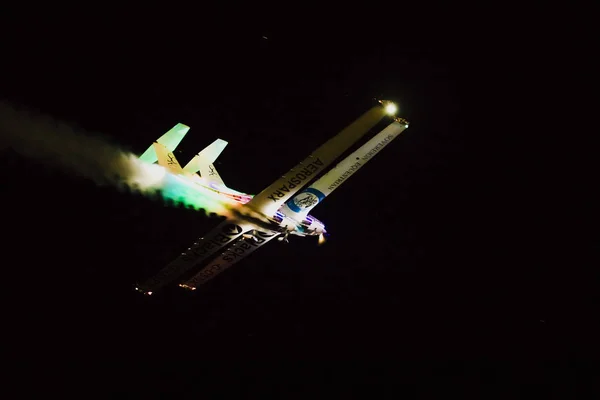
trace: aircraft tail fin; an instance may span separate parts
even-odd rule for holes
[[[159,165],[165,168],[170,172],[174,174],[182,174],[183,170],[172,152],[167,147],[160,143],[156,142],[153,144],[153,148],[157,156],[157,160]]]
[[[213,164],[208,164],[203,172],[201,169],[201,176],[203,176],[208,182],[213,183],[220,185],[226,186],[223,181]]]
[[[187,133],[191,127],[181,123],[179,123],[176,125],[167,132],[160,137],[156,142],[164,146],[167,150],[167,152],[173,152]],[[153,144],[138,158],[145,162],[150,163],[154,163],[158,161],[158,155]]]
[[[224,185],[223,181],[213,164],[214,162],[224,149],[228,143],[227,141],[221,139],[217,139],[210,145],[204,149],[193,158],[183,169],[185,171],[189,173],[195,173],[199,171],[201,176],[209,182],[215,183],[220,185]]]

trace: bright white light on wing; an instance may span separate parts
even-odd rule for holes
[[[405,125],[405,128],[408,128],[408,125]]]
[[[393,103],[390,103],[385,106],[385,111],[390,115],[394,115],[397,111],[398,110],[397,106]]]

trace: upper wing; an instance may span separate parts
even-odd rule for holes
[[[206,235],[193,244],[189,249],[166,266],[155,275],[139,285],[136,290],[149,294],[158,289],[166,285],[182,275],[200,262],[206,259],[225,246],[229,244],[246,232],[255,228],[254,225],[245,222],[226,220],[220,224]]]
[[[279,236],[280,233],[271,231],[265,232],[257,231],[257,234],[250,237],[241,237],[208,265],[199,272],[196,275],[179,286],[189,289],[194,290],[200,285],[204,283],[250,254],[271,240]]]
[[[355,151],[340,162],[333,168],[314,182],[307,188],[291,198],[283,207],[280,211],[287,216],[300,221],[318,204],[327,196],[337,188],[363,166],[394,139],[400,135],[408,126],[408,122],[404,119],[396,118],[396,120]]]
[[[359,139],[363,136],[385,116],[386,112],[382,106],[375,106],[364,114],[334,137],[326,142],[305,159],[268,187],[254,197],[246,206],[269,217],[273,215],[287,200],[307,183],[318,173],[322,171]]]

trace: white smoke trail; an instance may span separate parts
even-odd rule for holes
[[[27,110],[19,110],[5,103],[0,102],[0,150],[10,148],[22,155],[62,169],[74,174],[90,179],[99,184],[127,182],[133,177],[141,177],[146,175],[131,161],[135,156],[118,148],[99,137],[87,135],[62,122],[45,115],[37,115]]]
[[[237,203],[209,190],[170,174],[163,168],[157,165],[144,163],[133,154],[122,149],[99,136],[87,134],[49,116],[36,114],[26,110],[22,110],[0,101],[0,151],[10,148],[22,155],[62,169],[69,173],[89,179],[100,185],[112,185],[119,188],[124,184],[145,194],[154,196],[159,189],[164,198],[226,217],[245,216],[257,218],[266,221],[263,215],[253,213]]]

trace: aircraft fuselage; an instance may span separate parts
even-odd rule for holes
[[[272,225],[271,229],[275,231],[281,231],[298,236],[317,236],[326,232],[324,224],[315,217],[308,215],[301,221],[297,221],[292,218],[287,216],[278,210],[273,216],[265,216],[270,220]],[[207,185],[198,175],[194,174],[195,178],[191,179],[197,184],[202,186],[207,189],[234,200],[241,204],[247,204],[254,196],[246,193],[242,193],[222,185],[210,184]]]

